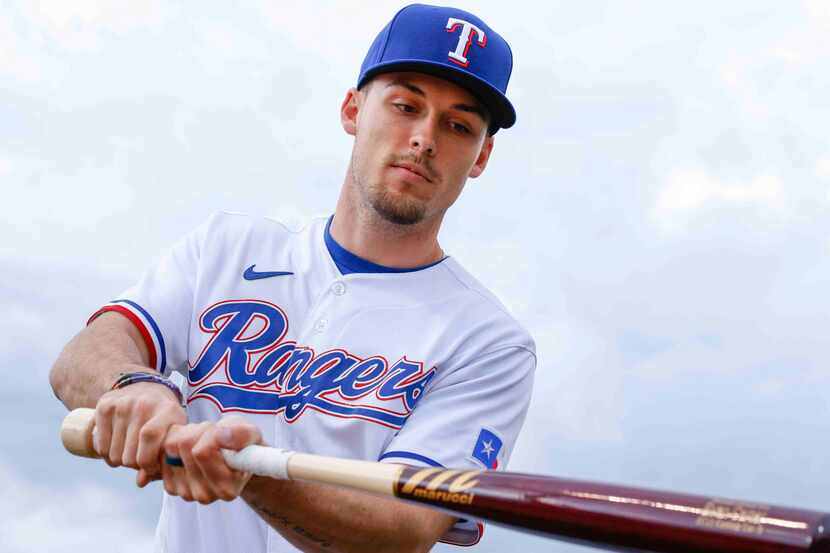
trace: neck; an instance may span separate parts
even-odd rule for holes
[[[396,268],[412,268],[430,264],[439,260],[444,256],[437,239],[441,218],[434,221],[427,220],[411,225],[398,225],[385,220],[370,207],[358,202],[356,191],[347,176],[339,198],[330,230],[332,236],[337,243],[355,255],[379,265]]]

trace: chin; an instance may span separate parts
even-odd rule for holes
[[[424,220],[426,211],[425,206],[417,202],[395,199],[391,198],[390,194],[386,193],[372,199],[371,205],[374,210],[380,217],[389,222],[398,225],[413,225],[419,223]]]

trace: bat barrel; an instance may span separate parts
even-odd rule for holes
[[[460,472],[447,476],[446,470],[405,468],[395,494],[406,499],[489,520],[495,523],[608,550],[692,553],[785,553],[830,551],[829,518],[826,513],[697,496],[530,475],[476,471]]]
[[[814,534],[810,550],[811,553],[830,553],[830,515],[827,515],[819,521],[815,534]]]

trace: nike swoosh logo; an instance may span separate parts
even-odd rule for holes
[[[243,278],[250,281],[274,277],[291,275],[295,274],[293,272],[279,271],[264,271],[260,272],[254,270],[255,264],[247,268],[243,274]]]

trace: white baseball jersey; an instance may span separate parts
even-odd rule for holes
[[[399,463],[466,468],[504,468],[528,408],[535,365],[534,343],[526,331],[508,314],[500,303],[450,257],[416,270],[387,269],[362,260],[337,245],[328,232],[330,219],[316,218],[298,232],[272,220],[220,212],[181,241],[133,287],[98,311],[118,311],[130,319],[145,338],[153,365],[165,376],[176,370],[183,375],[189,421],[217,421],[225,412],[241,413],[259,427],[267,445],[330,456]],[[157,551],[174,553],[269,552],[297,551],[240,499],[205,506],[165,495],[157,535]],[[442,540],[468,546],[479,541],[483,526],[462,520]]]

